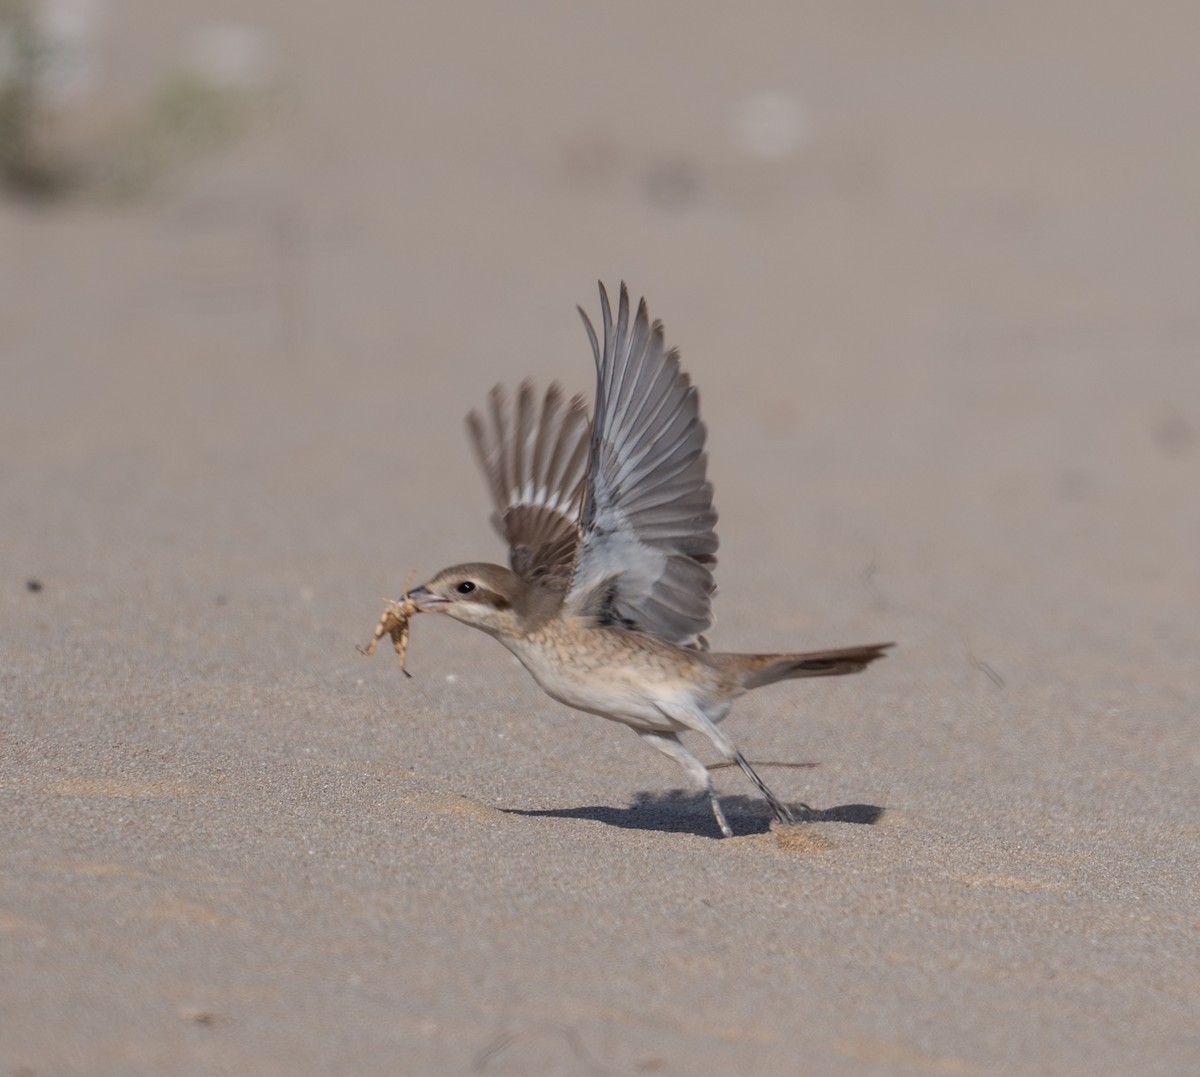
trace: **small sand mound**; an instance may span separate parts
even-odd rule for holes
[[[469,798],[453,794],[449,794],[432,799],[426,806],[432,812],[437,815],[467,818],[484,821],[493,821],[504,818],[503,813]]]
[[[779,847],[790,852],[805,853],[817,853],[826,851],[832,847],[831,843],[819,834],[811,825],[800,823],[790,825],[773,822],[770,829]]]

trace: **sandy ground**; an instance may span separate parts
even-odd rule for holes
[[[278,92],[235,146],[193,161],[135,200],[0,201],[0,1074],[75,1074],[1195,1073],[1200,1067],[1200,734],[1200,157],[1196,6],[1011,3],[767,4],[702,13],[694,4],[329,5],[241,4],[274,56]],[[595,310],[597,277],[645,293],[701,389],[722,530],[717,647],[752,651],[897,639],[894,655],[859,678],[773,687],[744,700],[726,727],[784,796],[819,808],[816,850],[781,847],[737,773],[717,771],[738,837],[723,841],[674,768],[619,727],[560,709],[488,638],[432,616],[415,623],[407,682],[389,655],[359,656],[385,596],[453,561],[501,557],[460,421],[494,383],[532,376],[590,390],[589,352],[573,304]],[[212,16],[211,4],[119,2],[103,39],[114,110],[158,77]]]

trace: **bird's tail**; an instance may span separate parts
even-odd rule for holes
[[[885,643],[793,654],[774,654],[756,655],[734,654],[709,656],[736,674],[745,689],[752,689],[787,679],[845,675],[859,672],[875,660],[884,657],[885,651],[895,644]]]

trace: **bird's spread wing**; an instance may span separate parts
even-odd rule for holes
[[[564,590],[570,578],[578,541],[578,522],[588,450],[588,421],[583,399],[577,395],[564,405],[562,390],[556,383],[547,390],[539,411],[532,382],[526,381],[518,389],[515,411],[511,411],[503,389],[497,385],[489,397],[490,423],[474,410],[466,417],[473,445],[492,492],[495,509],[493,524],[508,543],[512,571],[529,581]]]
[[[663,638],[682,646],[701,645],[700,636],[712,625],[711,599],[717,542],[711,485],[706,481],[705,429],[698,416],[698,395],[680,366],[676,351],[664,351],[661,323],[650,323],[644,299],[630,325],[629,297],[622,283],[615,327],[607,294],[601,284],[603,348],[587,316],[581,311],[594,353],[598,378],[586,487],[580,524],[581,540],[566,604],[568,609]]]

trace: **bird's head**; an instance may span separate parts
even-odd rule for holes
[[[440,612],[492,634],[511,635],[519,630],[519,608],[527,585],[506,567],[485,563],[468,563],[445,568],[425,584],[409,591],[408,595],[419,612]]]

